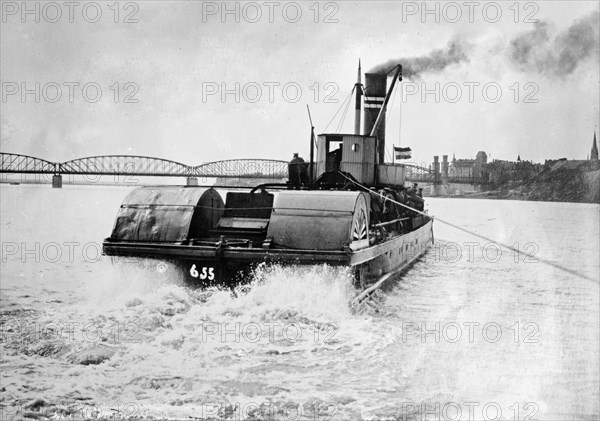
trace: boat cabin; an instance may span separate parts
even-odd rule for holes
[[[322,134],[317,137],[317,150],[314,175],[316,179],[326,172],[336,172],[340,171],[352,175],[360,183],[368,187],[379,186],[403,186],[405,179],[405,167],[401,164],[378,163],[377,138],[373,136],[350,134]]]

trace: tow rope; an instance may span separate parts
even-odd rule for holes
[[[534,255],[506,244],[496,241],[490,238],[444,220],[427,214],[383,195],[376,191],[371,190],[354,180],[339,172],[342,176],[368,193],[375,194],[383,198],[412,211],[429,217],[435,220],[459,230],[479,238],[498,245],[506,249],[536,260],[551,266],[567,273],[592,282],[599,283],[598,280],[576,271],[565,267],[557,263]]]

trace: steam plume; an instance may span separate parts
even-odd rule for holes
[[[403,78],[413,79],[418,79],[421,73],[430,72],[441,72],[448,66],[452,64],[459,63],[468,59],[464,45],[460,42],[456,40],[448,43],[446,48],[432,50],[429,54],[422,56],[407,58],[401,58],[390,60],[377,66],[370,70],[370,73],[387,73],[400,63],[402,66],[402,72]]]
[[[575,22],[564,31],[552,36],[551,26],[546,22],[538,22],[532,30],[518,35],[510,43],[509,56],[523,71],[533,71],[561,77],[571,74],[583,60],[592,57],[598,57],[599,39],[599,12],[596,11]]]
[[[581,63],[589,58],[599,58],[599,12],[595,11],[581,19],[576,21],[564,31],[557,33],[549,23],[541,21],[535,24],[533,29],[519,34],[509,41],[506,51],[508,62],[515,63],[523,72],[534,72],[546,74],[553,77],[564,77],[574,72]],[[434,50],[423,56],[393,59],[379,65],[371,69],[370,73],[387,73],[400,63],[403,67],[403,78],[418,80],[421,74],[429,72],[443,72],[449,65],[470,61],[468,44],[454,39],[444,48]]]

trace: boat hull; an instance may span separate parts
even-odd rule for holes
[[[148,259],[155,259],[175,265],[189,281],[202,285],[213,284],[234,285],[244,281],[247,273],[260,263],[290,265],[304,265],[327,264],[334,266],[348,266],[354,268],[357,287],[364,289],[375,282],[382,276],[389,273],[400,271],[422,255],[433,244],[433,221],[429,218],[423,225],[407,233],[393,236],[386,241],[355,251],[350,250],[338,251],[327,250],[269,249],[244,246],[231,246],[190,244],[129,242],[115,242],[108,240],[103,243],[104,255],[113,256],[134,257]],[[159,271],[165,266],[156,265]]]
[[[363,289],[376,282],[384,275],[401,271],[410,265],[425,253],[433,244],[434,239],[433,234],[433,220],[429,219],[426,223],[414,230],[405,234],[394,237],[388,241],[353,253],[350,265],[356,267],[358,271],[357,280],[360,284],[359,286]]]

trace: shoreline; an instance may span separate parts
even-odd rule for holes
[[[446,195],[434,195],[426,196],[425,198],[469,199],[492,200],[514,200],[518,201],[541,202],[566,203],[600,204],[600,201],[572,200],[561,200],[550,198],[532,198],[528,195],[522,195],[510,193],[504,193],[500,191],[490,191],[486,192],[480,192]]]
[[[498,189],[480,192],[468,192],[451,194],[431,195],[425,195],[424,198],[457,199],[503,200],[512,200],[538,202],[575,203],[594,204],[600,204],[600,200],[586,200],[580,197],[572,198],[560,198],[549,196],[536,197],[529,193],[518,193],[519,187],[512,189]],[[131,184],[117,183],[84,183],[63,183],[63,186],[83,186],[124,187],[163,186],[162,184],[150,183],[146,184],[142,183]],[[0,185],[10,185],[14,186],[25,185],[36,185],[52,187],[52,183],[30,182],[18,182],[0,181]],[[203,187],[207,188],[212,187],[223,188],[223,186],[201,185],[196,187]],[[164,184],[164,186],[175,186],[186,187],[184,184]],[[234,188],[237,186],[230,186]]]

